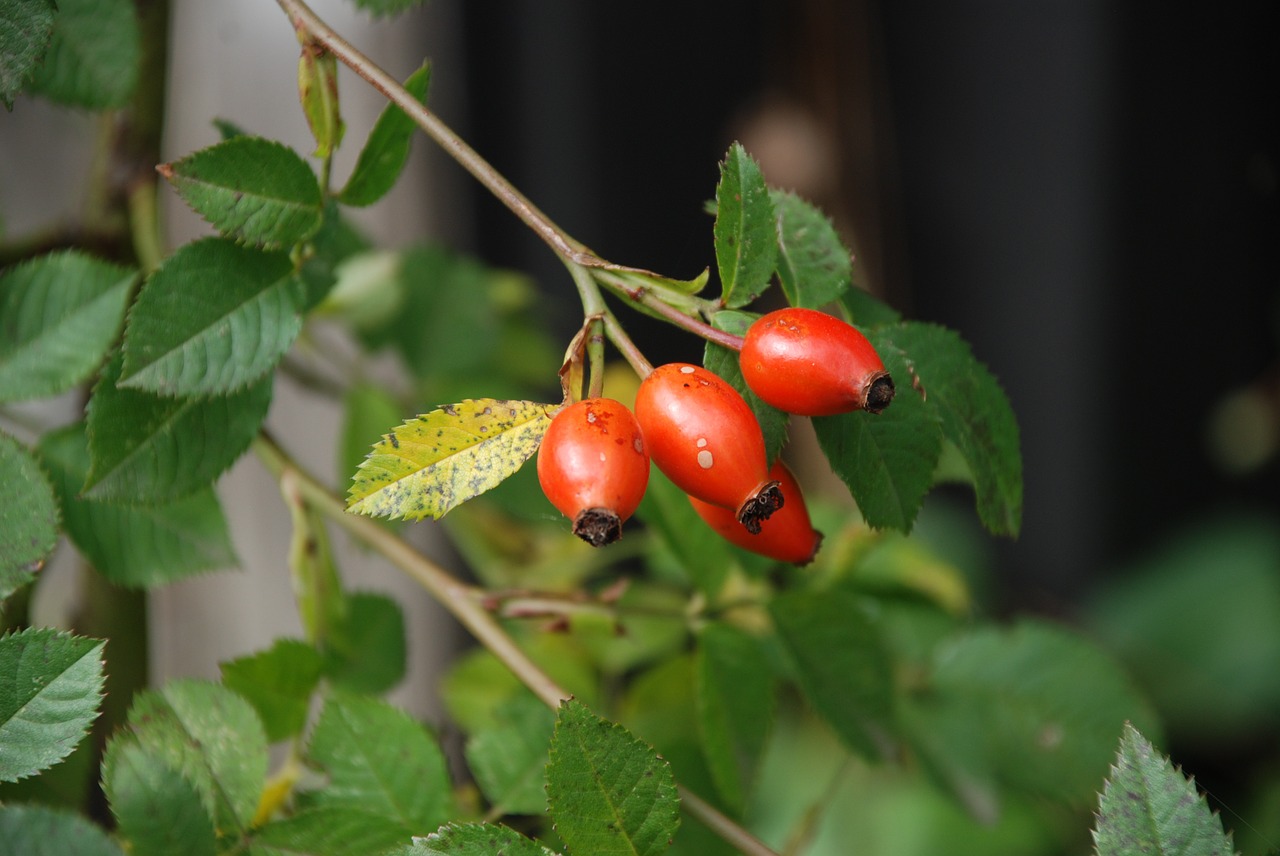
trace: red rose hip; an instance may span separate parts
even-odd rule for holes
[[[747,331],[739,357],[740,368],[748,387],[765,402],[788,413],[811,416],[831,415],[863,409],[876,414],[888,406],[894,395],[894,384],[873,346],[856,328],[835,317],[815,310],[791,307],[771,312],[757,319]]]
[[[571,404],[555,415],[543,438],[537,454],[537,473],[543,492],[555,507],[573,522],[573,533],[597,548],[621,537],[622,523],[632,515],[643,497],[649,477],[649,455],[637,419],[625,405],[608,398],[592,398]]]
[[[747,531],[758,532],[761,523],[783,504],[776,480],[770,479],[763,436],[758,421],[742,396],[720,377],[698,365],[673,363],[657,367],[642,381],[636,397],[635,412],[654,463],[685,493],[730,510]]]
[[[822,534],[813,528],[800,486],[791,471],[779,460],[770,470],[769,475],[779,482],[784,502],[782,508],[761,524],[760,533],[754,534],[747,532],[727,509],[707,503],[693,496],[689,500],[697,514],[714,530],[728,541],[750,551],[779,561],[802,565],[810,563],[816,554],[823,538]]]

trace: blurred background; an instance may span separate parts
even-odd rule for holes
[[[1229,807],[1252,819],[1280,805],[1280,216],[1277,198],[1280,33],[1271,2],[1237,2],[1165,9],[1096,2],[802,0],[797,2],[599,4],[572,0],[438,0],[396,21],[371,21],[340,0],[316,0],[315,10],[401,80],[426,56],[433,60],[432,108],[560,225],[608,259],[686,279],[712,264],[711,219],[705,212],[728,144],[741,139],[772,182],[820,204],[856,252],[856,281],[911,317],[957,328],[1005,386],[1021,425],[1025,480],[1024,528],[1016,542],[977,539],[993,614],[1040,613],[1083,624],[1123,657],[1168,720],[1168,751]],[[295,103],[296,40],[277,5],[266,0],[175,0],[167,158],[216,142],[215,115],[309,152],[308,130]],[[183,582],[152,597],[155,677],[216,673],[216,662],[260,648],[296,622],[282,562],[289,520],[254,462],[233,471],[220,487],[228,506],[247,572]],[[418,140],[409,177],[361,222],[385,246],[432,238],[533,276],[545,291],[546,313],[563,341],[579,326],[577,301],[562,265],[531,233],[426,141]],[[35,207],[74,211],[83,170],[23,171],[37,152],[67,164],[92,131],[90,118],[26,100],[0,122],[0,196],[6,228],[20,233]],[[417,661],[400,700],[431,715],[428,685],[455,642],[451,624],[395,573],[359,562],[371,585],[403,589]],[[282,385],[270,418],[304,458],[329,462],[339,416]],[[627,323],[653,360],[700,357],[698,342],[629,314]],[[353,139],[361,139],[383,104],[351,75],[344,76],[343,106]],[[176,245],[208,229],[169,194],[170,242]],[[940,490],[930,502],[970,510],[966,494]],[[335,168],[340,183],[357,149],[350,144]],[[241,616],[244,632],[227,633],[227,614]],[[448,556],[427,531],[421,547]]]

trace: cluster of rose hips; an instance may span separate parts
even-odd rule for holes
[[[637,508],[648,484],[650,460],[689,497],[697,514],[729,542],[780,561],[805,564],[814,557],[822,537],[813,527],[798,483],[781,460],[769,467],[762,430],[749,405],[731,385],[701,366],[673,362],[656,368],[639,384],[634,411],[609,398],[587,398],[561,409],[547,429],[538,453],[537,470],[542,489],[554,506],[573,521],[573,532],[596,547],[618,539],[623,523]],[[811,416],[830,415],[861,409],[877,413],[891,402],[895,388],[877,352],[858,330],[833,316],[803,308],[785,308],[762,316],[747,330],[738,359],[745,383],[763,402],[788,413]]]

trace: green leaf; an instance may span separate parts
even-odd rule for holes
[[[789,305],[817,308],[839,298],[849,285],[852,273],[852,258],[830,221],[819,209],[792,193],[774,190],[770,195],[775,209],[778,248],[776,269]]]
[[[851,322],[864,329],[897,323],[902,320],[901,314],[862,288],[850,287],[840,295],[840,302],[849,312]]]
[[[748,387],[742,375],[738,353],[728,348],[707,342],[704,349],[703,366],[722,378],[741,394],[751,408],[759,423],[764,437],[768,460],[772,465],[788,441],[789,414],[767,404]],[[711,318],[711,324],[716,328],[742,337],[754,321],[760,316],[756,313],[731,310],[717,312]]]
[[[911,388],[907,379],[910,374],[905,356],[878,329],[867,333],[899,390],[891,405],[877,415],[861,410],[836,416],[814,417],[812,423],[820,446],[835,472],[849,488],[865,521],[873,527],[910,532],[932,479],[942,446],[942,434],[933,412]]]
[[[715,596],[726,583],[731,563],[731,556],[727,542],[701,522],[685,494],[655,467],[651,471],[648,485],[637,512],[637,517],[654,530],[682,572],[700,591],[709,596]]]
[[[1006,395],[988,369],[974,358],[968,345],[957,333],[936,325],[912,322],[886,329],[882,334],[905,352],[922,386],[927,407],[938,417],[944,437],[956,445],[967,464],[975,490],[979,517],[987,528],[995,534],[1016,536],[1020,530],[1023,498],[1022,468],[1018,424]],[[907,392],[907,376],[891,370],[901,393]],[[890,409],[896,408],[903,396],[899,394]]]
[[[224,686],[205,681],[185,679],[170,682],[158,691],[149,690],[136,695],[127,717],[128,736],[116,739],[132,741],[154,759],[166,765],[195,786],[206,809],[222,836],[247,832],[256,811],[268,764],[267,744],[262,725],[249,702]]]
[[[404,830],[380,816],[363,811],[342,807],[328,807],[320,810],[304,811],[287,818],[269,823],[256,833],[248,850],[248,856],[369,856],[383,853],[401,843],[409,836]]]
[[[33,579],[57,544],[59,525],[59,513],[52,486],[39,464],[26,448],[4,433],[0,433],[0,485],[4,485],[4,499],[0,506],[0,602]]]
[[[103,787],[118,823],[119,832],[128,842],[132,856],[168,856],[180,853],[186,856],[213,856],[218,852],[214,824],[195,785],[162,759],[127,738],[111,741],[103,762]]]
[[[97,715],[104,685],[103,656],[104,642],[47,628],[31,628],[0,637],[0,781],[11,782],[30,776],[59,762],[68,756],[84,736]]]
[[[398,685],[405,675],[406,650],[404,617],[399,605],[394,599],[381,594],[357,592],[347,598],[345,623],[326,652],[325,675],[336,684],[351,691],[378,694],[386,692]]]
[[[64,527],[71,540],[90,563],[112,582],[126,587],[152,587],[206,571],[237,565],[226,522],[214,490],[208,487],[181,499],[156,507],[119,506],[84,498],[78,494],[89,468],[89,455],[82,422],[45,436],[38,447],[58,495]]]
[[[37,805],[0,805],[0,856],[125,856],[120,848],[103,829],[79,814]]]
[[[705,626],[699,636],[696,660],[696,695],[699,736],[709,769],[719,792],[728,804],[740,813],[743,809],[762,756],[771,723],[774,700],[774,679],[769,669],[760,667],[765,658],[759,640],[730,624],[714,622]]]
[[[398,105],[388,104],[374,126],[358,158],[350,178],[338,197],[342,203],[354,206],[369,206],[381,198],[395,185],[408,159],[411,140],[418,127]],[[425,63],[405,81],[404,88],[418,101],[425,103],[430,79],[430,65]]]
[[[438,518],[456,506],[492,488],[519,469],[536,451],[556,406],[524,401],[475,398],[422,415],[392,430],[375,446],[356,473],[348,496],[348,511],[367,515],[409,519]]]
[[[14,97],[22,91],[26,80],[48,48],[54,24],[56,8],[53,0],[0,0],[0,99],[7,108],[12,108]]]
[[[320,653],[312,646],[297,640],[277,639],[270,649],[220,664],[220,669],[224,685],[240,694],[252,704],[263,724],[268,742],[274,742],[299,735],[306,724],[312,694],[319,684],[324,663]]]
[[[399,14],[423,4],[426,0],[354,0],[357,7],[371,13],[375,16],[387,16]]]
[[[508,827],[487,823],[460,824],[450,823],[425,838],[415,838],[413,842],[388,852],[385,856],[496,856],[555,856],[552,851]]]
[[[896,727],[892,666],[879,631],[865,611],[863,598],[842,589],[798,591],[780,595],[769,605],[777,634],[794,665],[797,682],[814,710],[826,720],[849,748],[870,759],[884,759],[893,755]]]
[[[717,210],[714,228],[715,251],[722,289],[721,302],[731,308],[744,306],[754,300],[768,287],[778,250],[774,224],[774,207],[759,167],[740,144],[734,142],[720,166],[720,180],[716,189]]]
[[[312,732],[307,749],[307,760],[326,774],[326,787],[308,794],[310,806],[320,809],[354,808],[391,820],[406,830],[419,834],[436,828],[451,815],[451,787],[444,757],[439,747],[424,727],[403,711],[375,698],[339,693],[329,698]]]
[[[242,247],[227,239],[209,238],[184,245],[150,276],[130,311],[123,349],[125,362],[117,385],[167,396],[204,396],[236,392],[271,371],[293,342],[303,325],[299,309],[305,298],[305,287],[287,254]]]
[[[0,401],[23,400],[60,394],[83,382],[100,365],[119,332],[136,272],[75,251],[63,251],[36,258],[9,269],[0,279],[0,392]]]
[[[464,749],[468,765],[485,796],[493,808],[493,814],[540,814],[546,809],[545,776],[549,743],[555,727],[555,715],[545,704],[530,695],[520,693],[494,710],[495,726],[472,733]]]
[[[265,247],[287,247],[303,242],[321,227],[324,206],[322,192],[312,169],[296,152],[280,143],[253,136],[237,136],[196,152],[178,161],[161,166],[159,170],[187,204],[223,234],[241,241]]]
[[[125,106],[136,88],[141,54],[141,39],[133,2],[129,0],[57,0],[57,13],[50,42],[42,64],[35,68],[28,89],[60,104],[91,109],[102,109]]]
[[[962,711],[970,725],[975,711],[985,727],[970,736],[984,742],[985,762],[1007,788],[1019,794],[1039,794],[1081,805],[1092,799],[1107,768],[1116,736],[1126,719],[1154,729],[1157,718],[1117,664],[1104,650],[1081,636],[1047,623],[1026,620],[1009,629],[991,628],[976,630],[938,649],[930,688],[933,698],[941,700],[943,716],[948,710]],[[963,767],[963,757],[954,760]]]
[[[572,853],[615,853],[645,856],[665,852],[680,823],[679,800],[669,764],[621,726],[600,718],[579,702],[569,700],[560,705],[547,772],[548,806],[558,833]]]
[[[186,497],[210,485],[244,453],[259,431],[271,400],[273,377],[269,375],[238,392],[220,396],[172,398],[118,385],[123,359],[119,352],[106,366],[88,404],[87,423],[91,463],[84,487],[85,497],[152,505]]]
[[[1221,822],[1213,813],[1192,780],[1183,775],[1130,724],[1126,722],[1114,765],[1104,785],[1093,835],[1097,856],[1129,856],[1133,854],[1154,854],[1158,856],[1230,856],[1235,853],[1230,834],[1224,833]]]

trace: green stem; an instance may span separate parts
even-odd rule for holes
[[[628,362],[642,380],[653,371],[653,367],[623,328],[612,313],[606,313],[604,317],[605,332],[608,339],[618,350]]]
[[[450,573],[415,550],[398,536],[370,518],[347,513],[342,501],[290,458],[267,433],[263,432],[254,441],[254,450],[267,468],[278,478],[288,477],[301,498],[314,509],[391,562],[420,584],[544,703],[556,710],[570,696],[524,653],[475,594],[476,590],[453,577]],[[773,851],[738,824],[684,786],[680,786],[679,791],[683,808],[747,856],[778,856]]]
[[[594,272],[597,280],[608,289],[634,303],[646,307],[674,325],[717,345],[736,351],[741,351],[743,338],[720,330],[692,315],[682,311],[656,294],[650,286],[631,284],[623,277],[608,271],[600,270]]]
[[[163,261],[164,255],[162,232],[158,214],[157,185],[154,180],[138,181],[130,190],[127,201],[134,252],[144,273],[154,270]]]

